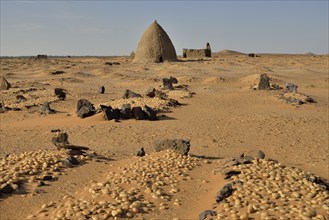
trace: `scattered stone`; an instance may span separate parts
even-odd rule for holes
[[[270,78],[266,75],[268,74],[261,74],[260,76],[260,80],[258,86],[258,90],[270,90],[270,81],[269,83]]]
[[[61,88],[55,88],[54,91],[55,95],[61,100],[65,100],[66,96],[65,90]]]
[[[59,75],[65,73],[65,71],[58,70],[56,71],[50,72],[50,75]]]
[[[163,88],[167,90],[173,90],[173,86],[171,80],[167,78],[163,78],[162,82],[163,80]]]
[[[53,114],[57,112],[53,109],[51,109],[48,102],[46,102],[40,107],[39,112],[41,114]]]
[[[69,167],[73,167],[71,166],[77,165],[79,164],[79,160],[74,157],[67,157],[69,158],[65,158],[62,162],[64,166]]]
[[[123,105],[122,106],[122,107],[120,111],[120,117],[123,119],[130,119],[134,116],[132,114],[131,105],[129,104],[125,104]]]
[[[216,216],[216,212],[212,210],[205,210],[207,211],[203,211],[203,212],[199,214],[199,220],[204,220],[208,217],[206,216]]]
[[[139,97],[143,97],[141,95],[134,92],[128,89],[126,90],[125,91],[122,98],[125,99]]]
[[[132,114],[135,119],[140,120],[145,120],[146,118],[145,114],[141,107],[133,107],[132,110]]]
[[[78,117],[83,118],[91,116],[95,114],[96,112],[96,111],[92,103],[85,99],[80,99],[77,104],[77,113]]]
[[[5,90],[9,90],[7,89],[11,88],[11,86],[9,82],[2,76],[1,75],[0,84],[0,91]]]
[[[0,192],[5,194],[9,194],[13,193],[14,190],[11,184],[7,184],[2,188],[1,188]]]
[[[219,203],[228,197],[231,196],[234,191],[234,190],[231,183],[227,184],[217,193],[216,199],[216,202]]]
[[[63,148],[65,148],[66,145],[69,145],[68,138],[68,134],[65,132],[61,132],[57,133],[52,139],[52,142],[57,148],[59,150]]]
[[[298,86],[292,83],[286,83],[285,86],[285,92],[297,93],[297,90]]]
[[[157,116],[157,112],[150,107],[149,106],[145,105],[143,109],[144,112],[147,120],[153,121],[158,119]]]
[[[17,95],[16,98],[16,103],[18,103],[23,102],[27,100],[23,95]]]
[[[99,93],[102,94],[104,94],[105,90],[105,87],[103,86],[102,85],[99,89]]]
[[[137,151],[137,156],[141,157],[145,156],[145,151],[143,147]]]
[[[149,88],[148,89],[145,94],[147,96],[151,98],[155,97],[155,90],[156,92],[155,88],[151,87]]]
[[[265,153],[263,151],[259,150],[257,153],[257,159],[264,159],[265,157]]]
[[[186,155],[187,155],[190,149],[190,140],[176,139],[164,139],[162,140],[157,140],[154,144],[154,148],[156,152],[164,150],[171,149],[181,154]]]

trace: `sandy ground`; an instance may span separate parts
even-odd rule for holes
[[[7,106],[22,107],[22,111],[9,111],[1,114],[1,142],[0,157],[4,158],[9,154],[43,150],[57,151],[51,141],[53,129],[60,129],[68,133],[70,143],[88,147],[98,154],[108,158],[108,160],[89,159],[81,166],[65,169],[57,180],[42,188],[43,193],[34,193],[32,185],[23,192],[0,198],[0,219],[21,219],[29,216],[50,219],[51,209],[41,215],[37,212],[44,203],[63,201],[63,196],[70,195],[77,199],[87,195],[90,181],[103,181],[108,174],[116,169],[133,163],[139,159],[134,156],[137,149],[144,147],[149,157],[160,158],[162,153],[154,154],[153,144],[156,139],[173,138],[191,139],[190,157],[195,159],[199,165],[190,170],[186,180],[178,181],[177,186],[180,190],[176,197],[172,198],[166,208],[160,209],[161,205],[155,202],[154,208],[134,216],[140,217],[163,219],[177,218],[182,219],[197,219],[200,212],[211,208],[217,191],[226,183],[221,175],[212,173],[226,159],[244,154],[254,154],[258,150],[264,151],[267,158],[272,158],[287,166],[296,168],[329,179],[328,138],[328,56],[298,55],[278,55],[264,54],[254,58],[226,52],[204,60],[185,60],[181,62],[154,64],[140,64],[132,63],[129,57],[103,58],[49,58],[45,60],[1,58],[1,73],[11,84],[13,88],[1,92],[1,99]],[[188,90],[194,94],[191,98],[174,97],[184,105],[177,107],[173,107],[159,114],[167,116],[154,121],[123,120],[119,123],[104,120],[102,113],[83,119],[78,118],[75,113],[77,101],[81,98],[87,99],[96,105],[120,100],[126,88],[143,95],[149,87],[161,88],[162,78],[171,76],[176,77],[179,85],[188,85]],[[308,95],[317,102],[297,106],[287,103],[281,98],[283,90],[259,91],[250,89],[258,80],[261,73],[267,73],[273,82],[283,87],[287,81],[298,85],[298,92]],[[39,115],[38,108],[45,101],[51,102],[50,107],[59,112],[51,115]],[[53,88],[65,88],[68,92],[66,101],[58,101],[53,94]],[[15,98],[19,93],[28,99],[21,103],[15,103]],[[105,86],[105,94],[99,94],[98,89],[101,85]],[[48,73],[61,69],[64,74],[54,75]],[[121,65],[105,65],[106,62],[119,62]],[[320,211],[325,218],[329,212],[324,209]],[[179,200],[180,205],[173,205],[174,198]],[[255,215],[256,220],[262,216]]]

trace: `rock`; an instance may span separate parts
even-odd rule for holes
[[[177,84],[178,82],[177,78],[171,76],[169,79],[170,80],[172,84]]]
[[[260,76],[260,80],[258,86],[258,90],[270,90],[270,84],[269,80],[270,78],[266,75],[268,74],[261,74]]]
[[[66,96],[65,90],[60,88],[55,88],[54,91],[55,95],[61,100],[65,100]]]
[[[230,196],[231,196],[234,191],[233,186],[232,188],[232,184],[228,183],[230,184],[226,184],[217,194],[216,198],[216,202],[218,203],[222,201],[226,198]]]
[[[56,71],[51,72],[48,74],[53,75],[57,75],[65,73],[65,71],[58,70]]]
[[[0,192],[6,194],[12,194],[10,193],[14,192],[14,190],[12,186],[10,185],[12,184],[7,184],[2,188],[1,188]]]
[[[287,103],[301,105],[305,103],[300,99],[296,98],[295,98],[288,98],[286,99]]]
[[[171,80],[167,78],[163,78],[162,82],[163,80],[163,88],[167,90],[173,90],[173,86]]]
[[[157,97],[161,99],[166,100],[168,98],[167,94],[162,92],[159,90],[155,90],[155,97]]]
[[[49,181],[54,179],[52,175],[47,175],[43,177],[42,180],[45,181]]]
[[[45,182],[41,181],[38,181],[38,186],[45,186],[46,185]]]
[[[252,163],[252,162],[254,159],[254,157],[250,156],[246,156],[242,155],[241,157],[236,160],[241,164],[248,164]]]
[[[309,174],[305,176],[306,180],[310,181],[311,183],[315,183],[319,185],[326,190],[329,191],[329,182],[328,182],[324,179],[323,178],[312,175],[309,175]]]
[[[288,92],[297,93],[297,90],[298,86],[292,83],[286,83],[285,86],[285,92]]]
[[[80,99],[77,104],[77,113],[78,117],[83,118],[91,116],[95,114],[96,112],[96,111],[92,103],[85,99]]]
[[[120,110],[118,109],[114,109],[110,106],[107,106],[101,105],[101,108],[104,114],[104,118],[107,120],[111,120],[114,119],[115,121],[119,121],[120,117]]]
[[[65,158],[62,162],[64,166],[69,167],[76,165],[80,164],[79,163],[78,159],[77,159],[74,157],[67,157],[69,158]]]
[[[128,89],[126,90],[125,91],[122,97],[124,99],[132,98],[139,97],[143,97],[141,95],[134,92]]]
[[[305,98],[305,100],[306,102],[311,103],[316,103],[316,101],[312,98],[308,96]]]
[[[69,145],[68,138],[68,134],[65,132],[61,132],[57,133],[52,139],[52,142],[57,148],[59,151],[61,148],[65,148],[66,145]]]
[[[53,109],[51,109],[48,102],[44,102],[44,104],[40,107],[39,112],[41,114],[53,114],[57,112]]]
[[[132,114],[135,119],[140,120],[145,120],[146,118],[145,114],[141,107],[133,107],[132,110]]]
[[[146,119],[152,121],[157,120],[157,112],[150,107],[146,105],[145,105],[143,109],[144,113],[145,113]]]
[[[154,148],[156,152],[169,149],[173,150],[181,154],[186,155],[187,155],[190,149],[190,142],[189,140],[177,139],[165,139],[161,140],[157,140],[154,144]]]
[[[145,151],[143,147],[137,151],[137,156],[141,157],[145,156]]]
[[[173,106],[173,107],[177,106],[181,106],[181,102],[180,104],[177,100],[173,99],[169,99],[168,106]]]
[[[241,173],[241,171],[235,170],[225,170],[221,173],[224,175],[224,179],[228,179],[232,177],[233,176],[237,175]]]
[[[0,84],[0,91],[5,90],[9,90],[7,89],[11,88],[11,86],[9,82],[2,76],[1,75]]]
[[[69,149],[67,152],[68,155],[71,156],[83,155],[86,153],[82,150],[78,149]]]
[[[112,66],[112,63],[110,62],[105,62],[105,66],[106,65]]]
[[[257,153],[257,157],[255,158],[260,159],[264,159],[265,157],[265,153],[263,151],[259,150]]]
[[[151,87],[149,88],[148,88],[145,94],[147,96],[151,98],[155,97],[155,90],[156,92],[155,88]]]
[[[102,85],[99,89],[99,93],[102,94],[104,94],[105,90],[105,87],[103,86]]]
[[[17,95],[16,98],[16,103],[18,103],[23,102],[27,100],[23,95]]]
[[[250,53],[249,52],[248,57],[255,57],[255,54],[254,53]]]
[[[132,114],[131,105],[129,104],[124,104],[121,109],[120,112],[120,117],[123,119],[130,119],[134,116]]]
[[[204,220],[208,217],[206,216],[216,216],[216,212],[212,210],[207,210],[203,211],[203,212],[199,214],[199,220]]]

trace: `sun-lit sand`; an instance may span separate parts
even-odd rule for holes
[[[287,214],[292,219],[329,219],[329,193],[318,185],[309,182],[304,178],[309,173],[329,179],[328,138],[328,56],[271,54],[262,54],[258,57],[253,57],[237,52],[225,50],[214,54],[212,58],[197,60],[182,59],[178,62],[150,63],[132,63],[130,57],[82,57],[37,59],[23,58],[1,58],[1,73],[11,85],[10,89],[1,91],[1,100],[6,107],[22,109],[17,111],[12,110],[1,113],[0,181],[4,185],[8,179],[14,179],[14,193],[0,195],[0,219],[22,219],[27,217],[41,219],[104,219],[116,216],[120,217],[168,219],[198,219],[198,215],[205,210],[217,210],[218,217],[224,219],[276,219]],[[101,112],[83,119],[76,116],[77,101],[82,98],[88,99],[97,109],[101,103],[120,108],[122,104],[142,105],[146,104],[158,110],[159,120],[153,121],[129,119],[118,122],[105,120]],[[76,167],[64,168],[61,161],[65,158],[65,153],[56,149],[51,140],[57,128],[67,133],[71,144],[89,147],[88,156],[79,156],[81,163]],[[265,73],[271,78],[270,82],[284,88],[286,81],[298,85],[298,92],[314,99],[316,103],[295,104],[287,103],[283,97],[284,89],[265,91],[251,89],[258,84],[261,73]],[[187,89],[168,92],[168,96],[179,101],[181,106],[167,106],[165,100],[145,98],[145,91],[150,87],[161,90],[162,78],[177,77],[179,85]],[[242,154],[254,156],[261,149],[266,155],[265,160],[254,160],[251,164],[239,165],[236,169],[242,173],[226,181],[220,172],[215,172],[227,160]],[[171,152],[154,152],[153,144],[157,139],[172,138],[190,139],[191,147],[187,157]],[[214,205],[217,193],[225,184],[239,179],[243,182],[226,202]],[[122,95],[127,88],[144,96],[130,100],[123,100]],[[47,101],[56,114],[39,114],[40,105]],[[61,102],[54,94],[55,87],[67,90],[67,98]],[[46,186],[40,186],[40,179],[45,175],[52,175],[55,180],[45,181]],[[134,156],[142,146],[148,154],[142,158]],[[15,99],[17,95],[22,95],[27,99],[19,102]],[[98,93],[100,85],[105,87],[105,94]],[[117,62],[121,65],[106,65],[105,62]],[[50,73],[59,70],[65,73],[54,75]],[[268,158],[274,159],[280,163],[270,162]]]

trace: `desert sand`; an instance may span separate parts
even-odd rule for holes
[[[190,60],[182,59],[178,62],[153,63],[145,64],[132,63],[130,57],[82,57],[38,59],[22,58],[1,58],[1,73],[11,85],[10,89],[1,91],[1,100],[4,106],[19,110],[11,110],[1,113],[0,181],[3,186],[11,177],[14,193],[0,195],[0,219],[105,219],[109,218],[168,219],[198,219],[200,213],[206,210],[216,211],[215,219],[285,219],[329,219],[329,192],[319,185],[306,180],[305,176],[310,174],[329,179],[328,138],[328,69],[329,57],[325,55],[260,54],[260,57],[250,57],[239,52],[224,51],[202,60]],[[82,119],[76,116],[77,101],[82,98],[89,100],[96,107],[103,103],[118,107],[128,101],[121,99],[125,90],[129,89],[143,96],[150,86],[161,90],[162,78],[176,77],[179,85],[186,87],[188,91],[173,90],[169,96],[181,102],[181,106],[169,107],[160,100],[147,102],[153,108],[160,110],[157,121],[135,120],[106,121],[101,113]],[[61,165],[66,152],[57,150],[51,141],[56,129],[67,132],[71,144],[90,147],[90,155],[77,157],[82,162],[77,166],[66,168]],[[273,83],[282,87],[288,82],[298,85],[298,92],[314,98],[315,102],[298,105],[286,102],[283,98],[284,89],[266,91],[253,89],[263,73],[267,73]],[[254,160],[249,164],[234,166],[242,172],[227,181],[219,170],[227,160],[238,157],[242,154],[256,156],[258,149],[266,154],[265,160]],[[189,155],[185,156],[170,151],[154,152],[153,143],[163,138],[176,139],[189,139],[191,144]],[[216,204],[216,194],[226,184],[240,179],[244,184],[237,183],[234,193],[224,201]],[[39,108],[46,100],[52,109],[56,110],[56,114],[39,114]],[[54,94],[54,88],[67,89],[67,98],[61,102]],[[40,177],[51,174],[54,180],[44,181],[46,186],[40,186]],[[136,151],[143,146],[146,152],[146,157],[136,157]],[[27,99],[20,102],[16,100],[16,95],[22,95]],[[100,85],[105,87],[105,94],[98,93]],[[121,65],[106,65],[105,62],[117,62]],[[50,73],[55,71],[65,71],[56,75]],[[31,158],[39,158],[30,164]],[[19,173],[23,168],[29,171]]]

